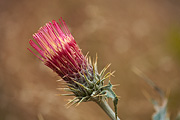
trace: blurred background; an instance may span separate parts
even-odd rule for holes
[[[57,96],[56,94],[64,92],[56,90],[58,86],[56,81],[60,78],[40,61],[40,60],[26,49],[31,48],[28,42],[32,39],[32,34],[36,32],[42,26],[47,22],[54,20],[58,20],[61,16],[65,20],[72,34],[85,55],[89,51],[90,57],[95,57],[96,52],[98,55],[98,65],[100,71],[107,64],[112,63],[110,70],[115,70],[115,77],[111,77],[112,84],[121,84],[114,90],[120,98],[118,106],[118,114],[122,120],[150,120],[154,110],[152,105],[144,96],[142,91],[146,91],[154,98],[159,99],[158,94],[131,70],[135,67],[139,69],[157,84],[160,88],[166,92],[169,99],[168,109],[171,114],[172,120],[180,108],[180,29],[180,0],[93,0],[89,1],[85,0],[0,0],[0,89],[0,120],[77,120],[109,120],[106,114],[93,102],[83,103],[76,107],[73,106],[68,109],[64,106],[67,102],[68,97]],[[112,106],[111,100],[108,101]]]

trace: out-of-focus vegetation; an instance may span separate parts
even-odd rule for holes
[[[168,43],[170,50],[178,60],[179,64],[180,62],[179,63],[180,59],[180,25],[175,25],[177,26],[172,26],[172,28],[170,28],[169,36],[167,37],[168,39]]]

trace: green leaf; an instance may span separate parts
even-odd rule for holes
[[[113,86],[112,85],[109,80],[109,84],[106,86],[104,86],[102,92],[104,92],[106,97],[108,98],[112,98],[114,106],[115,113],[116,119],[117,117],[117,110],[118,98],[114,91],[112,89]]]
[[[162,106],[159,106],[159,103],[158,105],[156,101],[152,102],[155,103],[154,106],[154,107],[156,111],[153,115],[152,118],[153,116],[153,120],[170,120],[168,116],[167,115],[167,99],[164,99],[163,104]]]

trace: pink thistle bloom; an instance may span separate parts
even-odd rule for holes
[[[34,41],[30,40],[29,42],[32,47],[42,56],[40,57],[34,53],[29,49],[28,50],[30,51],[41,60],[43,61],[45,65],[49,67],[54,71],[67,83],[67,87],[65,88],[64,89],[73,93],[74,94],[64,94],[67,95],[75,96],[75,98],[68,103],[72,105],[77,103],[77,105],[81,103],[82,102],[90,101],[94,101],[97,103],[108,113],[107,110],[110,110],[109,114],[111,111],[108,106],[106,110],[104,106],[107,106],[107,104],[104,100],[107,98],[112,98],[114,103],[115,113],[111,114],[108,115],[113,119],[117,118],[117,107],[118,99],[112,88],[113,87],[109,80],[109,85],[104,85],[104,81],[114,73],[109,72],[106,74],[104,74],[107,69],[109,65],[104,68],[100,73],[98,73],[97,66],[97,60],[92,62],[85,57],[76,43],[67,26],[61,17],[58,24],[54,19],[53,21],[48,23],[44,26],[39,29],[38,32],[33,35],[33,37],[38,44],[38,46]]]
[[[40,57],[39,57],[29,49],[29,50],[41,60],[45,63],[44,64],[51,68],[54,71],[62,78],[68,83],[72,83],[72,79],[76,79],[80,77],[79,73],[83,73],[84,72],[87,74],[85,71],[87,70],[92,73],[92,67],[88,62],[86,58],[82,53],[81,50],[76,43],[73,36],[71,34],[66,24],[62,18],[60,18],[58,24],[54,19],[53,21],[48,23],[44,26],[39,29],[38,32],[33,35],[33,37],[39,45],[39,46],[36,45],[34,41],[30,40],[29,42],[32,47],[42,56]],[[84,82],[84,80],[80,80],[82,81],[77,81],[80,82]]]

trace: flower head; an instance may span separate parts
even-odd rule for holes
[[[104,80],[113,74],[110,71],[106,74],[104,74],[109,65],[104,68],[100,73],[98,73],[97,66],[97,58],[95,61],[91,62],[92,61],[86,57],[88,56],[84,56],[80,49],[76,43],[73,37],[69,31],[66,24],[65,23],[61,17],[58,24],[54,19],[53,21],[48,23],[44,26],[40,28],[38,32],[33,35],[34,40],[39,44],[39,46],[34,42],[31,39],[29,42],[32,47],[42,56],[40,57],[34,53],[29,49],[29,50],[41,60],[43,61],[45,65],[49,67],[59,75],[67,84],[67,88],[64,88],[67,90],[73,92],[73,94],[66,94],[68,95],[72,95],[76,97],[68,103],[70,103],[74,104],[75,103],[79,103],[89,101],[98,101],[102,99],[103,98],[112,98],[114,102],[116,114],[117,116],[117,111],[116,107],[118,99],[116,95],[113,91],[110,81],[108,85],[104,85]]]
[[[60,24],[58,23],[54,20],[53,21],[48,23],[43,27],[40,28],[38,32],[33,35],[33,37],[39,45],[38,47],[31,39],[29,42],[32,47],[43,57],[41,58],[39,57],[44,63],[46,65],[52,69],[54,71],[67,82],[72,83],[72,79],[76,78],[74,77],[79,77],[78,74],[88,69],[89,70],[88,72],[92,71],[92,66],[88,63],[87,59],[82,53],[80,49],[76,43],[68,28],[65,23],[62,19],[59,19]]]

